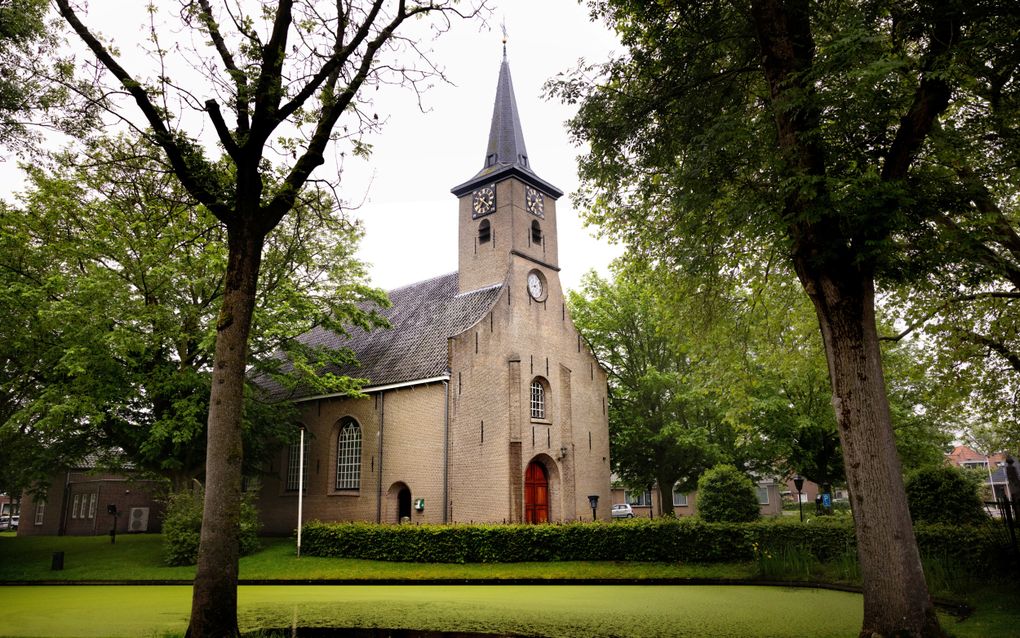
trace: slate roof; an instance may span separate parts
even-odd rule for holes
[[[329,371],[353,377],[369,379],[368,387],[401,383],[442,376],[448,372],[448,340],[476,323],[493,305],[502,291],[502,285],[496,285],[458,295],[459,278],[456,272],[388,291],[393,306],[380,312],[393,326],[389,329],[381,328],[368,332],[356,327],[351,330],[351,337],[347,338],[320,327],[299,338],[309,345],[350,348],[361,364]],[[274,398],[282,398],[281,388],[266,388]],[[294,399],[309,395],[300,391],[290,398]]]
[[[509,175],[513,175],[543,191],[553,198],[559,198],[564,193],[541,178],[531,169],[525,144],[508,62],[504,52],[504,56],[501,64],[489,136],[483,168],[468,181],[453,188],[451,192],[459,197],[478,186],[495,181]]]

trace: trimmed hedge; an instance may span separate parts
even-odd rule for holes
[[[441,563],[478,563],[552,561],[634,561],[688,563],[742,562],[754,560],[756,548],[802,547],[823,562],[856,550],[852,526],[842,521],[800,523],[796,521],[760,521],[748,523],[709,523],[693,518],[604,522],[555,525],[383,525],[363,523],[334,523],[308,522],[303,528],[302,551],[310,555],[404,562]],[[966,528],[937,525],[918,525],[917,536],[922,555],[953,556],[966,566],[988,569],[1001,567],[1006,561],[1000,532],[991,526]]]

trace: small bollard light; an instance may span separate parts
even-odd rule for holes
[[[56,571],[63,570],[64,566],[64,551],[57,551],[52,554],[51,566],[51,570]]]

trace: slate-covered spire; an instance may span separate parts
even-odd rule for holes
[[[504,56],[501,64],[488,142],[483,170],[496,166],[510,166],[515,165],[525,170],[530,170],[523,134],[515,98],[509,66],[504,50]]]
[[[482,169],[468,181],[453,188],[452,192],[458,197],[484,183],[489,183],[506,174],[513,174],[543,191],[554,198],[559,198],[563,192],[541,179],[531,170],[518,111],[504,42],[503,58],[501,63],[486,153]]]

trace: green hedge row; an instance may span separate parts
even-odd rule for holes
[[[692,518],[599,523],[575,523],[558,525],[381,525],[362,523],[332,523],[310,522],[303,527],[302,551],[310,555],[407,562],[440,563],[482,563],[544,561],[652,561],[688,563],[751,561],[762,548],[802,547],[824,562],[856,549],[852,526],[842,521],[804,523],[781,521],[762,521],[746,523],[709,523]],[[921,554],[956,557],[963,565],[990,569],[1003,564],[1007,553],[1002,544],[1002,535],[990,526],[972,527],[921,525],[916,530]]]

